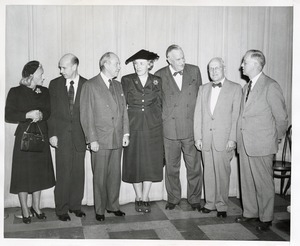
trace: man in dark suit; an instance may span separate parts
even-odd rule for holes
[[[59,60],[59,67],[61,76],[51,81],[49,85],[49,89],[51,102],[51,115],[48,121],[49,130],[50,144],[55,148],[56,166],[56,185],[54,193],[55,198],[56,213],[60,221],[69,221],[70,217],[68,211],[75,214],[78,217],[85,217],[85,213],[81,209],[81,204],[84,192],[84,161],[86,149],[86,145],[83,130],[80,123],[80,96],[82,87],[86,80],[78,74],[78,69],[79,61],[77,57],[72,54],[66,54]]]
[[[216,57],[211,60],[208,65],[208,70],[212,83],[203,84],[200,88],[198,94],[194,118],[194,123],[195,145],[197,149],[202,151],[204,170],[205,198],[206,202],[201,213],[208,213],[213,210],[217,210],[217,217],[227,217],[228,202],[229,186],[231,169],[230,162],[233,157],[236,146],[236,131],[242,93],[242,89],[240,85],[225,78],[225,66],[222,58]]]
[[[179,173],[181,160],[181,151],[183,152],[187,173],[187,199],[193,210],[201,210],[200,204],[202,185],[202,181],[201,158],[199,153],[194,145],[194,135],[193,126],[194,112],[198,90],[202,82],[200,71],[198,67],[194,65],[186,64],[183,51],[178,45],[170,45],[166,51],[166,55],[169,65],[156,72],[155,75],[161,77],[162,81],[163,99],[163,114],[162,112],[166,166],[166,171],[165,180],[168,197],[168,201],[165,208],[172,210],[180,202],[181,196],[181,186],[179,177]]]
[[[274,206],[275,192],[272,167],[274,154],[278,152],[278,143],[284,135],[287,128],[288,121],[285,103],[282,91],[279,85],[276,81],[265,75],[262,71],[265,64],[265,56],[260,50],[248,50],[245,55],[242,64],[243,74],[249,77],[250,81],[243,89],[243,95],[237,131],[238,147],[238,151],[240,160],[241,187],[243,208],[243,216],[236,219],[237,222],[243,222],[251,220],[261,220],[256,229],[263,231],[268,230],[272,223],[274,211]]]
[[[112,213],[116,216],[125,216],[124,212],[120,211],[119,206],[119,195],[121,179],[121,163],[122,146],[126,147],[129,143],[129,124],[126,103],[121,83],[113,79],[118,76],[120,68],[120,62],[118,57],[112,52],[107,52],[101,58],[99,63],[100,69],[100,73],[85,83],[83,87],[80,102],[80,108],[81,114],[80,118],[87,142],[90,146],[91,151],[93,176],[94,196],[94,201],[96,213],[96,219],[99,221],[105,221],[105,209],[108,213]]]

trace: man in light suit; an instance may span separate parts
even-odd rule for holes
[[[166,205],[166,209],[174,209],[181,199],[181,186],[179,177],[179,173],[181,160],[181,152],[183,152],[187,173],[187,199],[193,210],[201,210],[200,204],[202,185],[202,181],[201,158],[199,153],[194,145],[194,137],[193,124],[194,112],[198,90],[202,82],[200,71],[198,67],[194,65],[186,64],[183,51],[178,45],[170,45],[166,51],[166,55],[169,65],[156,72],[155,75],[161,77],[162,81],[163,99],[163,111],[162,115],[163,121],[163,127],[166,167],[165,182],[168,195],[168,201]]]
[[[50,144],[55,148],[56,166],[56,184],[54,193],[55,198],[56,213],[60,221],[69,221],[70,217],[68,211],[75,214],[78,217],[85,217],[85,213],[81,209],[81,204],[84,192],[84,160],[86,149],[86,145],[83,130],[80,123],[80,115],[79,108],[81,89],[86,80],[78,74],[78,69],[79,61],[77,57],[72,54],[66,54],[59,60],[59,65],[61,76],[51,81],[49,85],[49,90],[51,102],[51,115],[48,121],[49,130]]]
[[[115,80],[120,70],[120,62],[118,57],[112,52],[107,52],[101,58],[99,63],[100,69],[100,73],[88,81],[83,87],[80,101],[81,119],[82,126],[85,134],[87,143],[90,144],[92,162],[94,193],[94,201],[96,213],[96,219],[99,221],[105,221],[105,209],[109,213],[114,213],[115,216],[125,216],[124,212],[120,211],[119,206],[119,194],[121,179],[121,163],[122,146],[126,147],[129,143],[129,124],[126,103],[121,84]]]
[[[267,231],[272,223],[273,217],[275,192],[272,167],[274,154],[278,152],[278,143],[284,135],[287,128],[288,121],[285,103],[282,91],[278,83],[269,77],[265,75],[262,71],[265,64],[265,56],[260,50],[248,50],[245,55],[241,66],[243,70],[243,74],[250,78],[249,83],[244,86],[240,115],[238,123],[238,152],[240,157],[241,190],[242,194],[243,216],[236,219],[237,222],[243,222],[253,220],[260,220],[257,229],[261,231]]]
[[[208,65],[208,70],[212,83],[208,83],[201,86],[199,90],[195,109],[194,122],[195,147],[202,152],[204,167],[204,178],[205,198],[206,202],[201,213],[209,213],[214,210],[217,210],[217,217],[227,217],[228,202],[229,186],[231,169],[230,162],[234,154],[234,150],[236,147],[236,136],[237,122],[239,115],[242,93],[242,89],[240,85],[226,79],[224,74],[225,70],[224,62],[221,58],[217,57],[211,60]]]

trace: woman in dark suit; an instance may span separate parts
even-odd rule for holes
[[[160,78],[149,73],[154,64],[154,61],[160,57],[156,54],[145,50],[141,50],[126,60],[125,65],[132,61],[135,70],[135,74],[130,74],[122,77],[121,81],[128,107],[128,114],[130,125],[130,143],[128,147],[124,149],[123,161],[122,178],[124,182],[132,183],[136,194],[135,205],[136,211],[147,213],[151,211],[149,196],[150,189],[153,182],[160,182],[163,178],[163,155],[162,120],[162,111],[161,107],[162,103],[162,87]]]
[[[47,120],[50,115],[50,99],[48,89],[42,86],[43,79],[42,76],[44,71],[42,65],[37,61],[29,61],[24,67],[22,73],[22,78],[18,87],[11,88],[8,94],[5,109],[5,118],[7,122],[18,124],[15,134],[15,141],[13,154],[10,193],[17,194],[21,205],[22,213],[22,219],[25,224],[31,223],[31,214],[39,219],[46,219],[45,215],[40,209],[40,200],[41,190],[55,186],[54,174],[49,145],[47,141],[42,152],[26,152],[20,150],[22,135],[31,122],[30,129],[37,132],[39,127],[43,134],[46,141],[48,139],[47,132]],[[32,194],[32,205],[30,210],[27,205],[28,194]]]

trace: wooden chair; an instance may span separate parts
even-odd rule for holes
[[[292,125],[290,125],[286,133],[284,141],[282,156],[281,160],[274,160],[273,165],[273,177],[281,179],[280,184],[280,195],[281,195],[285,196],[287,191],[289,188],[291,184],[291,161],[287,161],[287,153],[289,153],[291,158],[292,141],[291,137],[292,133]],[[286,178],[288,178],[288,181],[285,187],[284,192],[283,190]]]

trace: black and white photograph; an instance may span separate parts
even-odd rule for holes
[[[0,86],[1,110],[1,134],[0,147],[2,188],[0,192],[2,227],[1,245],[221,245],[297,245],[298,237],[299,201],[297,189],[300,185],[297,148],[300,134],[297,129],[299,117],[297,106],[300,95],[297,80],[300,76],[298,67],[299,53],[300,0],[255,1],[153,0],[134,0],[38,1],[1,0],[1,59]]]

